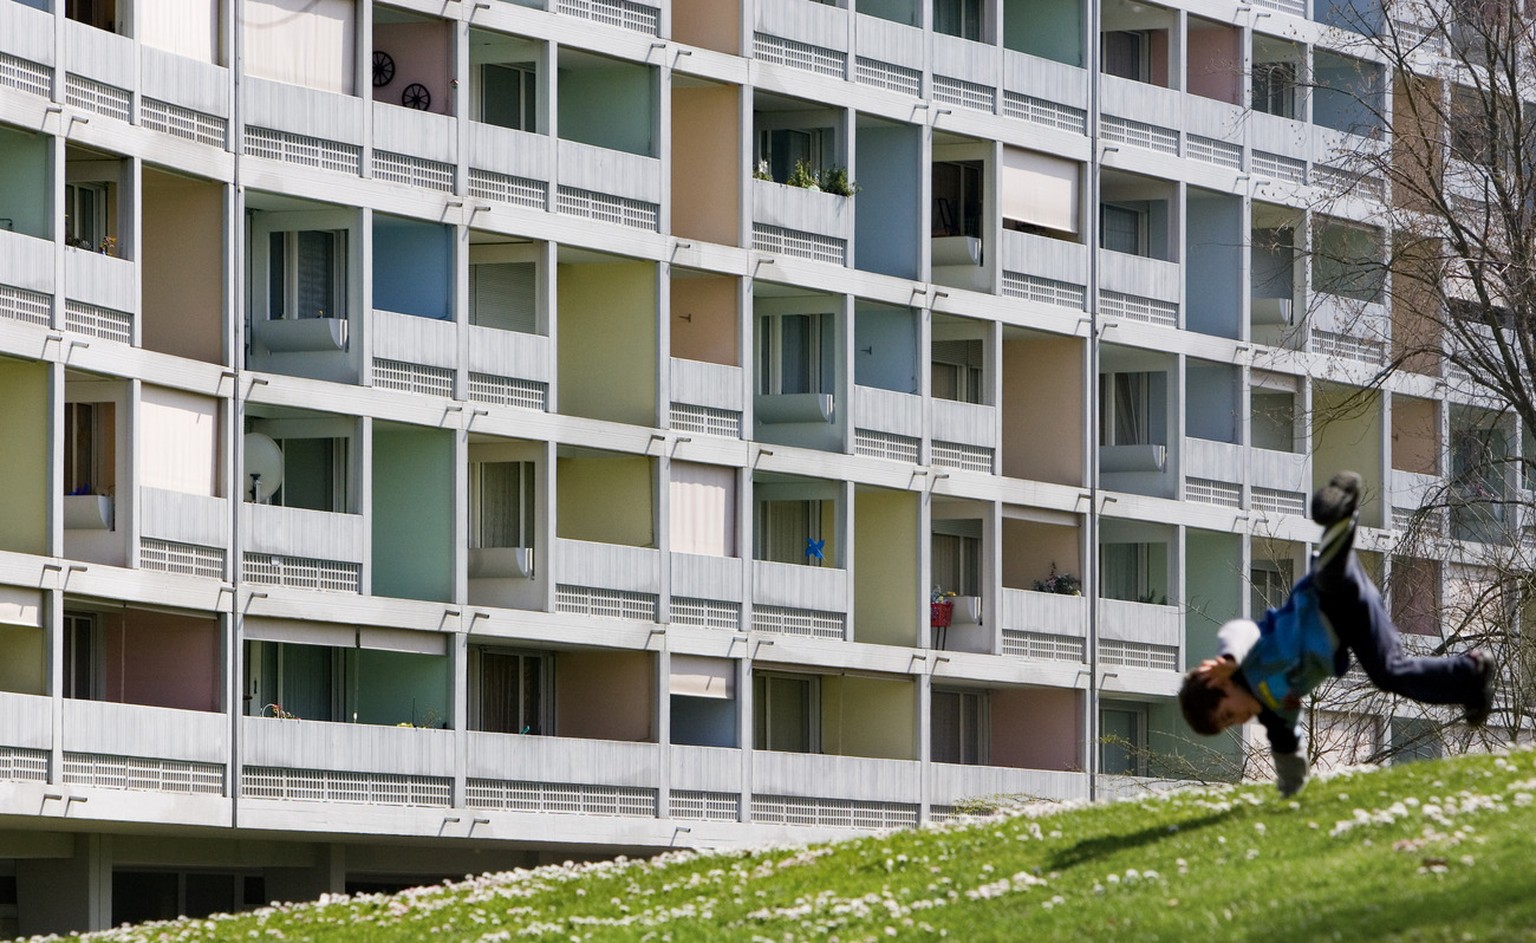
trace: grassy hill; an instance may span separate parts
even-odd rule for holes
[[[958,826],[876,836],[837,845],[723,854],[676,854],[657,859],[510,872],[398,895],[339,898],[241,915],[119,929],[96,937],[119,941],[281,943],[289,941],[638,941],[958,939],[962,940],[1281,940],[1531,940],[1536,931],[1536,752],[1519,752],[1348,773],[1310,783],[1294,801],[1279,798],[1271,784],[1211,788],[1104,805],[1059,809]]]

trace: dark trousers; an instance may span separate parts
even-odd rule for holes
[[[1342,554],[1342,560],[1314,575],[1320,608],[1331,624],[1341,644],[1351,651],[1373,683],[1384,691],[1429,704],[1469,704],[1481,697],[1481,682],[1475,662],[1466,655],[1431,657],[1405,655],[1398,631],[1378,591],[1352,551]]]

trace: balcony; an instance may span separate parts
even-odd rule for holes
[[[914,441],[920,440],[923,432],[923,400],[920,396],[874,387],[855,385],[853,389],[853,423],[859,431],[869,431],[908,438]],[[917,456],[913,455],[909,460],[916,461]]]
[[[921,765],[914,761],[813,754],[787,753],[757,750],[752,753],[753,795],[794,796],[860,802],[882,802],[909,805],[920,793]]]
[[[14,773],[40,762],[41,768],[36,778],[40,781],[46,778],[47,754],[52,745],[52,699],[44,696],[0,692],[0,744],[26,753],[16,759],[12,778],[33,778],[28,775],[19,776]]]
[[[772,38],[766,44],[758,40],[756,54],[759,59],[842,78],[846,76],[850,26],[848,10],[810,0],[779,0],[774,3],[756,5],[754,31]]]
[[[1183,615],[1179,607],[1101,598],[1099,606],[1099,658],[1101,664],[1172,671],[1180,670],[1182,665]]]
[[[556,176],[560,195],[559,212],[610,220],[613,211],[604,209],[598,205],[615,199],[624,202],[626,224],[655,230],[661,192],[661,163],[658,159],[624,151],[568,140],[560,140],[557,144]],[[609,199],[589,202],[583,194],[595,194]],[[649,225],[640,225],[649,218]]]
[[[321,563],[338,563],[357,574],[366,558],[362,515],[258,504],[246,502],[241,507],[244,550],[246,554],[266,554]]]
[[[1246,461],[1245,449],[1241,445],[1195,437],[1186,437],[1183,442],[1182,469],[1186,479],[1186,495],[1192,500],[1240,508]]]
[[[930,768],[930,801],[935,806],[952,806],[964,801],[987,797],[1021,795],[1058,801],[1087,799],[1087,776],[1080,772],[960,765],[934,763]]]
[[[109,702],[66,698],[63,702],[63,736],[65,752],[134,757],[219,766],[221,774],[228,757],[229,745],[228,717],[221,712],[194,711]]]
[[[471,805],[483,805],[473,798],[477,780],[510,783],[574,786],[579,790],[584,786],[641,788],[655,792],[660,778],[660,751],[657,744],[568,737],[517,735],[469,731],[466,736],[467,775],[471,781]]]
[[[452,775],[458,764],[456,745],[459,735],[456,731],[247,716],[241,719],[243,797],[248,800],[270,799],[448,807],[451,803]],[[406,826],[393,824],[394,831]]]
[[[1004,113],[1071,133],[1086,134],[1086,116],[1088,81],[1086,70],[1078,67],[1005,48],[1003,57],[1005,96]]]
[[[1088,261],[1087,247],[1082,244],[1006,229],[1002,233],[1001,265],[1004,271],[1005,292],[1010,290],[1010,276],[1022,276],[1028,287],[1022,291],[1023,296],[1037,301],[1043,295],[1053,304],[1079,309],[1085,308]]]
[[[661,586],[661,554],[657,549],[570,539],[557,539],[555,543],[552,577],[557,583],[652,595],[659,595]]]
[[[229,513],[228,501],[222,498],[141,486],[138,490],[139,512],[139,531],[142,538],[152,538],[204,547],[220,548],[228,545]]]
[[[1266,512],[1302,515],[1306,514],[1306,502],[1311,489],[1311,463],[1307,454],[1271,450],[1254,447],[1249,452],[1250,482],[1252,490],[1252,503],[1255,509]]]
[[[513,179],[501,182],[507,190],[503,193],[497,188],[496,198],[506,202],[513,202],[539,209],[547,209],[547,195],[543,192],[552,175],[550,165],[552,147],[549,137],[535,133],[506,128],[475,121],[469,123],[468,162],[471,169],[471,195],[492,196],[489,181],[507,177]],[[477,179],[477,173],[487,173],[498,176]]]
[[[753,218],[756,248],[840,264],[845,263],[848,243],[853,231],[852,199],[848,197],[764,180],[753,180]],[[767,227],[767,232],[757,232],[758,227]]]
[[[999,47],[992,44],[966,40],[959,37],[935,32],[932,36],[935,98],[972,110],[990,113],[996,112],[997,84],[1000,79]]]
[[[753,564],[754,601],[759,604],[840,613],[846,613],[848,604],[848,587],[846,570],[832,567],[821,567],[756,560]]]
[[[875,84],[914,95],[918,93],[924,58],[924,33],[916,28],[871,15],[861,13],[856,16],[855,25],[858,59],[869,60],[884,66],[878,79],[859,73],[854,78],[862,83]]]
[[[452,116],[379,102],[373,102],[373,131],[375,148],[439,164],[438,173],[447,172],[447,193],[452,191],[453,166],[457,159],[458,124]]]
[[[744,601],[745,562],[739,558],[674,552],[670,556],[671,591],[674,597],[687,597],[738,603]]]
[[[1105,117],[1105,139],[1170,154],[1179,153],[1179,128],[1184,127],[1184,93],[1156,85],[1106,74],[1101,77],[1102,99],[1101,108]]]
[[[160,822],[171,821],[211,826],[227,825],[229,722],[224,713],[181,710],[97,701],[64,699],[62,722],[64,758],[61,780],[65,786],[98,788],[88,808],[92,817]]]
[[[31,63],[35,63],[46,67],[54,63],[54,34],[55,16],[49,11],[33,9],[21,3],[7,3],[0,6],[0,51]],[[48,92],[45,88],[34,90],[46,98]]]
[[[1079,663],[1086,660],[1086,639],[1088,632],[1088,599],[1083,597],[1008,588],[1003,588],[999,607],[1005,652]]]
[[[131,118],[131,90],[136,87],[137,45],[132,39],[67,18],[64,22],[64,67],[67,73],[66,85],[69,89],[86,92],[85,99],[90,102],[86,109],[126,122]]]
[[[742,367],[672,357],[670,361],[670,394],[672,402],[704,407],[736,413],[738,418],[743,409],[744,376]]]
[[[1149,320],[1169,326],[1176,326],[1178,306],[1182,296],[1182,273],[1180,264],[1147,257],[1100,249],[1101,290],[1153,302],[1154,315],[1144,318],[1137,312],[1126,312],[1126,316],[1141,320]]]
[[[932,437],[935,442],[968,446],[989,451],[996,450],[998,443],[997,414],[993,406],[933,398],[929,402]]]
[[[68,298],[131,314],[138,311],[138,285],[134,262],[103,253],[74,248],[66,248],[64,264],[64,291]]]
[[[243,119],[248,128],[268,129],[246,144],[248,154],[279,159],[285,162],[355,174],[359,173],[363,138],[363,109],[372,105],[353,96],[246,75],[243,81],[245,94]]]
[[[377,372],[379,360],[390,360],[434,369],[435,378],[440,382],[446,379],[446,390],[439,395],[452,395],[452,374],[458,362],[458,330],[455,322],[374,309],[370,324],[371,346]],[[442,378],[441,371],[447,371],[448,377]]]

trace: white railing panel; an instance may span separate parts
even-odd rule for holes
[[[742,787],[743,758],[741,749],[730,748],[672,745],[670,751],[671,789],[679,789],[739,793]]]
[[[877,60],[920,71],[923,66],[923,54],[924,34],[920,29],[874,16],[860,14],[855,17],[855,51],[858,56]]]
[[[469,329],[468,367],[470,371],[506,377],[543,381],[548,381],[551,375],[551,344],[547,336],[476,326],[471,325]]]
[[[455,163],[457,153],[457,119],[451,116],[380,102],[373,102],[373,124],[374,144],[377,148],[446,163]]]
[[[138,493],[141,536],[221,548],[228,543],[230,509],[227,499],[141,486]]]
[[[1254,487],[1282,491],[1310,493],[1310,462],[1307,454],[1252,448],[1249,457],[1251,476],[1250,484]]]
[[[456,366],[458,359],[458,342],[457,327],[453,321],[430,318],[375,309],[370,326],[373,356],[424,365],[451,368]]]
[[[1240,143],[1243,129],[1251,113],[1235,105],[1191,94],[1184,101],[1184,129],[1187,133],[1201,135],[1223,141]],[[1136,118],[1134,114],[1125,117]]]
[[[844,51],[848,50],[848,14],[846,9],[807,0],[774,0],[774,2],[756,4],[756,31],[817,46]]]
[[[967,40],[955,36],[934,32],[932,36],[933,56],[933,71],[937,74],[976,83],[991,88],[996,88],[1000,78],[999,47]]]
[[[1003,588],[1000,599],[1000,618],[1004,630],[1025,631],[1080,638],[1086,638],[1088,631],[1088,600],[1083,597],[1008,588]]]
[[[1245,462],[1244,447],[1240,445],[1186,436],[1183,446],[1182,464],[1185,475],[1232,483],[1242,483]]]
[[[847,609],[848,597],[846,571],[841,569],[764,561],[753,561],[753,592],[755,603],[844,613]]]
[[[490,733],[470,731],[467,735],[467,773],[469,777],[522,781],[652,787],[658,786],[660,769],[660,747],[653,743],[612,741],[608,740]]]
[[[56,20],[52,13],[31,8],[18,3],[0,3],[0,51],[27,60],[46,65],[52,65],[54,61],[54,28]]]
[[[1250,144],[1255,149],[1303,160],[1308,157],[1311,137],[1310,126],[1304,122],[1258,112],[1251,112],[1246,115]]]
[[[1086,245],[1005,229],[1002,234],[1002,267],[1006,271],[1046,278],[1078,285],[1087,285],[1088,251]]]
[[[361,515],[329,512],[299,508],[291,508],[245,502],[241,507],[244,551],[360,563],[366,558],[363,540],[363,519]]]
[[[1101,110],[1106,114],[1167,128],[1178,129],[1183,127],[1184,94],[1172,89],[1104,74],[1101,78]]]
[[[64,749],[68,751],[222,764],[226,762],[230,730],[228,717],[224,713],[192,711],[100,701],[65,699],[63,703],[62,733]]]
[[[1082,109],[1086,108],[1088,92],[1088,73],[1085,69],[1019,52],[1004,49],[1003,54],[1004,82],[1008,90]]]
[[[931,433],[934,440],[995,448],[997,443],[996,410],[992,406],[934,398],[930,402],[932,422]]]
[[[471,121],[469,125],[469,165],[476,168],[543,181],[550,179],[550,139],[544,135]]]
[[[242,717],[242,765],[303,769],[382,773],[402,775],[453,776],[457,731],[254,717]]]
[[[754,223],[830,236],[846,240],[851,238],[852,228],[851,202],[849,198],[829,193],[769,181],[753,179]]]
[[[1349,336],[1380,342],[1389,336],[1390,322],[1385,305],[1314,291],[1307,315],[1313,329],[1341,333]]]
[[[1390,507],[1417,509],[1433,500],[1444,487],[1444,479],[1435,475],[1427,475],[1393,469],[1392,474],[1392,491],[1390,497]]]
[[[1110,599],[1099,599],[1099,634],[1101,638],[1175,647],[1180,647],[1183,635],[1183,616],[1179,607],[1141,603]]]
[[[50,697],[0,692],[0,745],[30,749],[50,749],[52,744],[52,701]]]
[[[573,187],[654,204],[660,202],[661,165],[658,159],[567,140],[557,142],[558,166],[557,181],[559,185]]]
[[[69,247],[65,249],[64,290],[66,297],[133,314],[139,309],[134,262],[97,252]]]
[[[657,549],[558,538],[555,542],[552,578],[557,582],[577,585],[655,594],[660,592],[660,553]]]
[[[365,102],[355,97],[247,76],[242,81],[245,92],[243,121],[248,125],[284,131],[362,146],[363,141],[363,122]]]
[[[228,69],[209,63],[178,55],[146,45],[141,45],[141,88],[144,95],[209,114],[227,118],[230,112],[228,88]]]
[[[1101,249],[1099,253],[1100,263],[1100,289],[1107,290],[1174,303],[1178,303],[1181,297],[1182,281],[1181,266],[1177,263]]]
[[[744,561],[739,558],[683,553],[671,553],[671,591],[673,595],[727,601],[744,601]]]
[[[753,753],[753,792],[764,794],[777,794],[873,801],[913,802],[919,794],[921,766],[915,761],[809,754],[786,753],[758,750]]]
[[[930,769],[930,797],[934,805],[952,805],[963,800],[1005,796],[1056,800],[1087,799],[1088,783],[1086,774],[1079,772],[961,765],[934,763]]]
[[[52,261],[54,244],[52,240],[35,237],[0,228],[0,283],[33,291],[52,294],[54,290],[54,271]]]
[[[743,369],[738,366],[690,360],[673,357],[670,361],[671,401],[738,411],[743,410]]]
[[[859,428],[891,433],[919,439],[922,434],[923,400],[920,396],[879,388],[854,385],[853,390],[854,409],[853,422]]]
[[[127,90],[135,87],[136,62],[134,41],[126,37],[90,26],[67,18],[63,23],[65,34],[65,62],[67,71]]]

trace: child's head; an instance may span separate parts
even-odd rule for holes
[[[1186,721],[1195,732],[1206,736],[1215,735],[1228,727],[1245,723],[1258,715],[1261,709],[1259,701],[1232,677],[1237,666],[1229,658],[1204,661],[1185,675],[1179,694],[1179,702]]]

